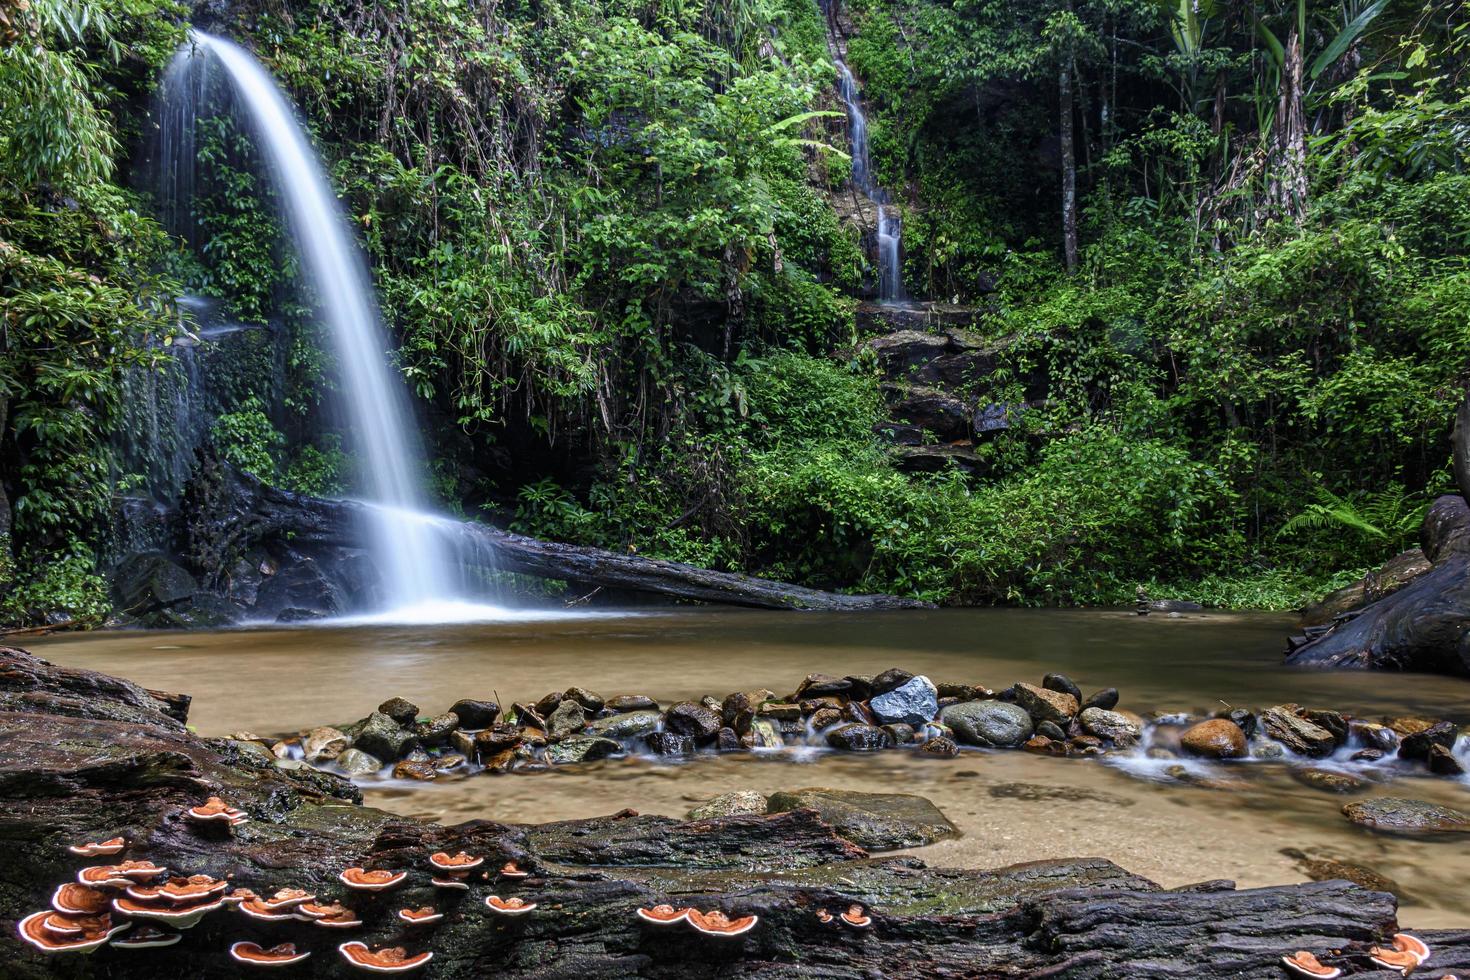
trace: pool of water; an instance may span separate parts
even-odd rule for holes
[[[462,697],[493,696],[504,705],[577,684],[603,694],[644,693],[663,702],[761,687],[787,693],[808,673],[875,673],[894,665],[935,679],[1000,688],[1056,670],[1070,674],[1086,692],[1112,685],[1122,692],[1121,706],[1140,713],[1267,706],[1288,701],[1370,717],[1417,714],[1470,722],[1470,682],[1436,676],[1292,671],[1280,665],[1286,616],[1215,614],[1175,617],[1092,611],[943,610],[859,615],[702,611],[434,626],[346,625],[204,633],[114,633],[60,636],[31,642],[33,651],[56,662],[119,673],[144,685],[194,694],[191,722],[203,734],[287,732],[360,718],[389,696],[405,696],[432,714]],[[1297,783],[1286,765],[1255,763],[1217,767],[1233,788],[1211,789],[1143,777],[1145,767],[975,750],[949,761],[900,750],[861,756],[817,751],[709,756],[675,764],[632,756],[534,774],[480,775],[428,785],[369,780],[363,786],[370,803],[414,817],[532,822],[603,814],[624,808],[675,815],[720,792],[823,785],[870,791],[917,792],[931,799],[958,825],[963,835],[922,850],[932,864],[987,866],[1048,857],[1101,855],[1168,886],[1224,877],[1249,886],[1304,880],[1302,865],[1284,850],[1361,865],[1398,882],[1404,922],[1417,927],[1470,927],[1460,890],[1470,873],[1470,848],[1459,842],[1374,835],[1348,824],[1339,811],[1347,799]],[[1455,780],[1382,775],[1359,797],[1406,795],[1470,810],[1470,785]]]

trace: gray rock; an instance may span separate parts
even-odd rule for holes
[[[738,791],[720,795],[691,809],[687,814],[689,820],[701,820],[745,814],[766,814],[768,807],[767,798],[761,793],[753,791]]]
[[[641,737],[657,731],[662,716],[658,711],[645,709],[627,712],[593,720],[585,727],[586,734],[599,737],[619,739]]]
[[[958,833],[957,829],[931,801],[917,795],[871,793],[816,787],[776,793],[769,798],[768,813],[780,813],[801,808],[816,809],[823,821],[833,826],[840,835],[869,850],[882,850],[925,845]]]
[[[1352,823],[1379,831],[1409,834],[1440,833],[1470,833],[1470,814],[1424,801],[1402,798],[1385,797],[1350,803],[1343,807],[1343,813]]]
[[[664,722],[667,729],[676,733],[690,736],[701,742],[713,739],[720,729],[722,720],[720,714],[700,704],[687,701],[673,705],[665,714]]]
[[[1056,742],[1064,742],[1068,739],[1066,733],[1055,723],[1051,721],[1044,721],[1036,726],[1036,733],[1039,735]]]
[[[695,754],[696,748],[694,740],[690,736],[667,732],[654,731],[645,736],[645,745],[655,754],[665,756],[689,756]]]
[[[892,723],[881,727],[888,734],[892,744],[899,746],[913,744],[916,739],[914,726],[904,723]]]
[[[393,697],[379,705],[377,711],[382,714],[386,715],[401,726],[408,726],[415,723],[419,714],[419,708],[411,702],[401,697]]]
[[[311,730],[304,738],[302,744],[305,758],[308,762],[317,763],[335,760],[347,749],[351,746],[351,741],[346,734],[335,728],[327,727],[320,727]]]
[[[934,718],[939,712],[937,688],[926,676],[918,675],[886,692],[870,698],[869,707],[878,722],[882,724],[902,723],[913,726],[920,726]]]
[[[451,734],[457,730],[460,724],[460,717],[455,712],[446,712],[414,727],[414,734],[423,745],[440,745],[447,742]]]
[[[564,692],[563,698],[574,701],[583,707],[587,713],[592,714],[602,710],[607,700],[600,695],[579,687],[571,687]]]
[[[404,756],[417,745],[414,734],[401,726],[386,713],[379,711],[369,716],[353,743],[355,748],[384,760],[396,760]]]
[[[356,748],[348,748],[339,755],[336,760],[338,766],[350,776],[358,776],[374,774],[380,771],[383,767],[383,762],[366,752]]]
[[[1021,746],[1032,736],[1034,728],[1030,715],[1021,707],[1001,701],[974,701],[952,705],[942,709],[940,721],[952,730],[957,740],[963,743],[987,747],[1012,748]]]
[[[627,713],[645,710],[658,710],[658,703],[653,699],[643,695],[618,695],[606,701],[605,708],[616,713]]]
[[[547,725],[546,732],[551,739],[561,739],[580,732],[586,723],[585,711],[582,705],[573,700],[567,699],[560,702],[546,718]]]
[[[830,746],[847,751],[868,752],[877,751],[887,746],[889,737],[880,728],[865,724],[851,723],[834,729],[826,734],[826,741]]]
[[[544,760],[552,764],[564,764],[588,761],[605,758],[621,751],[621,744],[610,739],[581,735],[575,735],[547,747]]]
[[[496,701],[485,699],[461,699],[451,706],[450,711],[459,717],[461,725],[465,728],[473,730],[488,728],[496,722],[500,713],[500,706]]]

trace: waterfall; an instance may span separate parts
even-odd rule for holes
[[[849,136],[853,186],[873,202],[877,216],[877,253],[879,276],[879,299],[883,302],[901,302],[907,299],[902,279],[901,256],[901,219],[891,204],[886,191],[876,183],[871,170],[867,120],[862,106],[859,88],[851,71],[838,53],[834,42],[831,46],[838,73],[838,93],[845,106],[849,125]]]
[[[361,465],[361,486],[373,516],[366,529],[367,546],[382,576],[385,606],[408,611],[406,619],[465,618],[472,606],[465,601],[468,574],[441,519],[429,512],[424,487],[427,469],[405,385],[388,363],[389,346],[365,258],[349,229],[348,217],[290,104],[270,75],[249,52],[229,41],[194,30],[165,77],[160,130],[166,144],[159,166],[163,173],[165,212],[179,208],[180,195],[193,193],[195,127],[206,86],[203,72],[220,67],[266,161],[281,208],[299,254],[303,280],[330,335],[340,373],[340,387],[348,433]]]

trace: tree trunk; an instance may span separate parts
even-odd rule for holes
[[[1458,411],[1452,436],[1453,446],[1454,472],[1461,495],[1470,503],[1470,393],[1467,394]]]
[[[1303,63],[1302,40],[1294,27],[1288,37],[1281,74],[1277,115],[1277,157],[1279,205],[1283,214],[1299,225],[1305,218],[1308,196],[1305,140],[1306,124],[1303,100]]]
[[[1074,143],[1074,116],[1072,70],[1070,59],[1063,59],[1059,74],[1060,112],[1060,146],[1062,169],[1062,210],[1065,265],[1069,273],[1074,272],[1078,264],[1077,206],[1076,195],[1076,165]]]

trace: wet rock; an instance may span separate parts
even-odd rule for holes
[[[160,552],[147,552],[128,556],[119,563],[113,575],[113,592],[118,608],[132,615],[147,619],[148,614],[187,603],[199,588],[197,581],[188,571]]]
[[[582,705],[571,699],[561,700],[557,706],[546,718],[547,725],[546,732],[550,739],[558,740],[580,732],[586,724],[585,710]]]
[[[1442,745],[1436,744],[1431,746],[1427,761],[1430,772],[1436,775],[1456,777],[1466,774],[1466,769],[1450,749]]]
[[[898,746],[913,744],[916,739],[915,730],[911,725],[903,723],[893,723],[882,726],[883,731],[887,733],[893,745]]]
[[[339,755],[336,760],[338,766],[350,776],[360,776],[378,773],[383,767],[383,762],[379,759],[364,751],[357,748],[348,748]]]
[[[960,748],[956,742],[946,736],[938,736],[930,738],[923,743],[920,749],[924,753],[944,758],[956,758],[960,753]]]
[[[699,742],[709,741],[715,737],[722,725],[721,715],[700,704],[686,701],[674,705],[665,713],[664,722],[666,728],[676,733],[690,736]]]
[[[1065,731],[1055,723],[1051,721],[1043,721],[1036,726],[1036,733],[1040,736],[1059,742],[1065,742],[1068,737]]]
[[[512,705],[512,713],[514,717],[514,723],[518,726],[536,728],[544,731],[546,727],[546,722],[543,715],[537,711],[533,705],[517,702]]]
[[[392,697],[379,705],[377,711],[382,714],[387,716],[400,726],[409,726],[415,723],[419,714],[419,709],[415,704],[401,697]]]
[[[1400,716],[1385,720],[1385,725],[1396,734],[1403,737],[1422,732],[1439,723],[1439,719],[1416,716]]]
[[[695,754],[696,748],[694,739],[689,736],[668,732],[662,732],[654,731],[645,736],[645,745],[655,754],[663,756],[690,756]]]
[[[882,850],[925,845],[958,833],[957,829],[932,802],[920,796],[905,794],[866,793],[837,789],[814,787],[772,794],[768,803],[768,812],[774,814],[803,808],[816,809],[824,823],[833,826],[842,837],[870,850]]]
[[[1349,723],[1340,712],[1329,710],[1302,709],[1299,716],[1332,733],[1336,747],[1346,743],[1349,731]]]
[[[1181,748],[1188,754],[1204,758],[1221,759],[1238,759],[1248,755],[1248,747],[1246,735],[1237,724],[1228,719],[1219,718],[1207,720],[1194,725],[1181,734],[1180,740]]]
[[[563,699],[577,702],[587,713],[592,714],[602,710],[607,700],[600,695],[580,687],[573,687],[566,690],[563,694]]]
[[[485,757],[483,764],[486,772],[494,774],[503,774],[513,771],[522,762],[522,757],[516,748],[506,748]]]
[[[1366,748],[1359,751],[1350,756],[1350,760],[1356,762],[1377,762],[1385,758],[1386,754],[1383,750],[1375,748]]]
[[[1470,815],[1454,809],[1415,799],[1385,797],[1350,803],[1343,807],[1343,813],[1353,824],[1384,832],[1411,834],[1438,833],[1470,833]]]
[[[962,703],[943,708],[940,721],[954,731],[957,740],[967,744],[987,747],[1010,748],[1024,744],[1035,732],[1031,717],[1022,707],[1000,701],[979,701]]]
[[[983,700],[993,697],[994,692],[983,686],[953,683],[939,683],[935,685],[940,699],[950,698],[957,702]]]
[[[873,678],[866,675],[848,675],[842,679],[849,683],[848,697],[853,700],[860,701],[866,701],[873,695],[872,682]],[[791,700],[800,700],[800,698],[794,698]]]
[[[496,722],[500,713],[500,705],[493,700],[479,699],[461,699],[451,706],[450,711],[460,719],[461,726],[467,729],[476,730],[488,728]]]
[[[768,718],[779,722],[800,721],[802,714],[800,706],[795,703],[767,702],[760,705],[755,712],[758,716]]]
[[[1254,735],[1257,727],[1257,720],[1254,713],[1246,709],[1236,708],[1227,712],[1224,717],[1237,725],[1248,738]]]
[[[841,709],[844,703],[839,699],[834,697],[807,698],[799,702],[803,716],[808,716],[825,708]]]
[[[596,719],[588,723],[585,730],[586,734],[601,737],[621,739],[645,736],[656,731],[663,716],[655,709],[642,709]]]
[[[352,745],[350,739],[340,730],[330,727],[319,727],[308,732],[302,742],[304,756],[308,762],[317,763],[335,760]]]
[[[844,715],[841,709],[828,707],[820,709],[812,714],[811,721],[814,728],[819,731],[844,720]]]
[[[1370,784],[1348,773],[1318,768],[1294,768],[1291,773],[1294,779],[1306,786],[1326,792],[1342,794],[1365,791]]]
[[[721,705],[720,713],[723,724],[735,727],[736,718],[745,716],[747,724],[749,719],[753,717],[757,708],[765,702],[776,700],[774,692],[764,689],[732,693],[725,698]]]
[[[868,703],[870,711],[880,724],[902,723],[910,725],[921,725],[935,717],[939,712],[937,690],[928,677],[914,676],[886,692],[872,697]]]
[[[716,738],[716,747],[718,751],[723,753],[740,751],[743,747],[737,734],[732,728],[722,727],[718,732]]]
[[[1120,696],[1117,688],[1105,688],[1094,693],[1081,703],[1081,711],[1091,707],[1106,711],[1111,711],[1116,708],[1120,700]]]
[[[1279,743],[1266,739],[1256,739],[1251,742],[1251,758],[1263,760],[1280,760],[1286,758],[1287,750]]]
[[[499,723],[477,733],[473,739],[474,749],[482,756],[489,756],[514,747],[523,741],[522,730],[515,725],[507,723]]]
[[[436,771],[442,774],[463,768],[468,762],[467,756],[459,753],[447,753],[430,759]]]
[[[1063,742],[1056,741],[1044,736],[1036,735],[1026,741],[1021,747],[1026,751],[1036,754],[1056,756],[1064,756],[1068,754],[1068,746]]]
[[[565,764],[582,762],[605,758],[621,751],[621,744],[610,739],[591,736],[575,735],[547,747],[544,757],[547,762],[553,764]]]
[[[1042,685],[1044,689],[1069,695],[1080,704],[1082,700],[1082,693],[1076,684],[1066,675],[1059,673],[1048,673],[1043,679]]]
[[[1398,757],[1409,760],[1428,762],[1432,747],[1439,746],[1448,749],[1452,748],[1458,735],[1458,729],[1451,722],[1438,722],[1426,728],[1403,737],[1398,749]]]
[[[1077,718],[1081,728],[1089,734],[1110,742],[1120,747],[1128,747],[1136,743],[1142,737],[1142,727],[1125,714],[1093,706],[1083,709]]]
[[[870,684],[871,695],[875,696],[887,693],[901,687],[909,682],[915,676],[910,672],[895,667],[884,671],[873,678]]]
[[[655,700],[644,695],[618,695],[607,700],[604,707],[616,713],[628,713],[647,710],[657,711],[659,706]]]
[[[1013,687],[1015,703],[1029,714],[1035,723],[1048,720],[1063,726],[1067,725],[1079,710],[1079,701],[1071,695],[1019,682]]]
[[[545,695],[531,706],[536,714],[544,719],[558,708],[565,697],[562,691],[555,691]]]
[[[1280,853],[1295,860],[1304,874],[1313,881],[1346,880],[1369,890],[1401,895],[1402,889],[1395,881],[1367,867],[1324,856],[1314,856],[1295,848],[1284,848]]]
[[[441,745],[447,742],[450,736],[459,726],[461,721],[458,715],[452,712],[446,712],[414,727],[414,734],[420,743],[426,745]]]
[[[887,746],[888,738],[881,728],[865,724],[849,723],[826,733],[826,741],[831,747],[847,751],[864,752],[877,751]]]
[[[1338,742],[1332,732],[1301,716],[1297,706],[1289,704],[1269,708],[1260,713],[1259,720],[1263,733],[1280,742],[1289,750],[1297,754],[1312,757],[1321,757],[1330,753]]]
[[[1169,767],[1165,770],[1166,774],[1180,782],[1193,786],[1206,789],[1237,792],[1248,788],[1248,784],[1238,779],[1220,777],[1195,771],[1187,766],[1181,764]]]
[[[720,795],[691,809],[686,816],[691,820],[704,820],[746,814],[766,814],[768,807],[767,796],[755,791],[738,791]]]
[[[386,713],[379,711],[370,716],[354,740],[354,746],[362,751],[386,760],[398,760],[418,744],[412,732],[404,728]]]
[[[395,765],[392,772],[393,778],[421,781],[433,781],[438,775],[433,764],[426,760],[404,760]]]
[[[1366,747],[1384,754],[1397,751],[1400,743],[1400,736],[1389,727],[1382,725],[1355,721],[1350,727],[1350,738],[1354,738]]]
[[[713,712],[718,716],[721,712],[721,702],[717,699],[710,695],[706,695],[701,698],[699,703],[707,709]]]
[[[851,697],[853,685],[851,679],[816,673],[806,676],[797,689],[794,699],[798,701],[807,698],[826,696]]]

